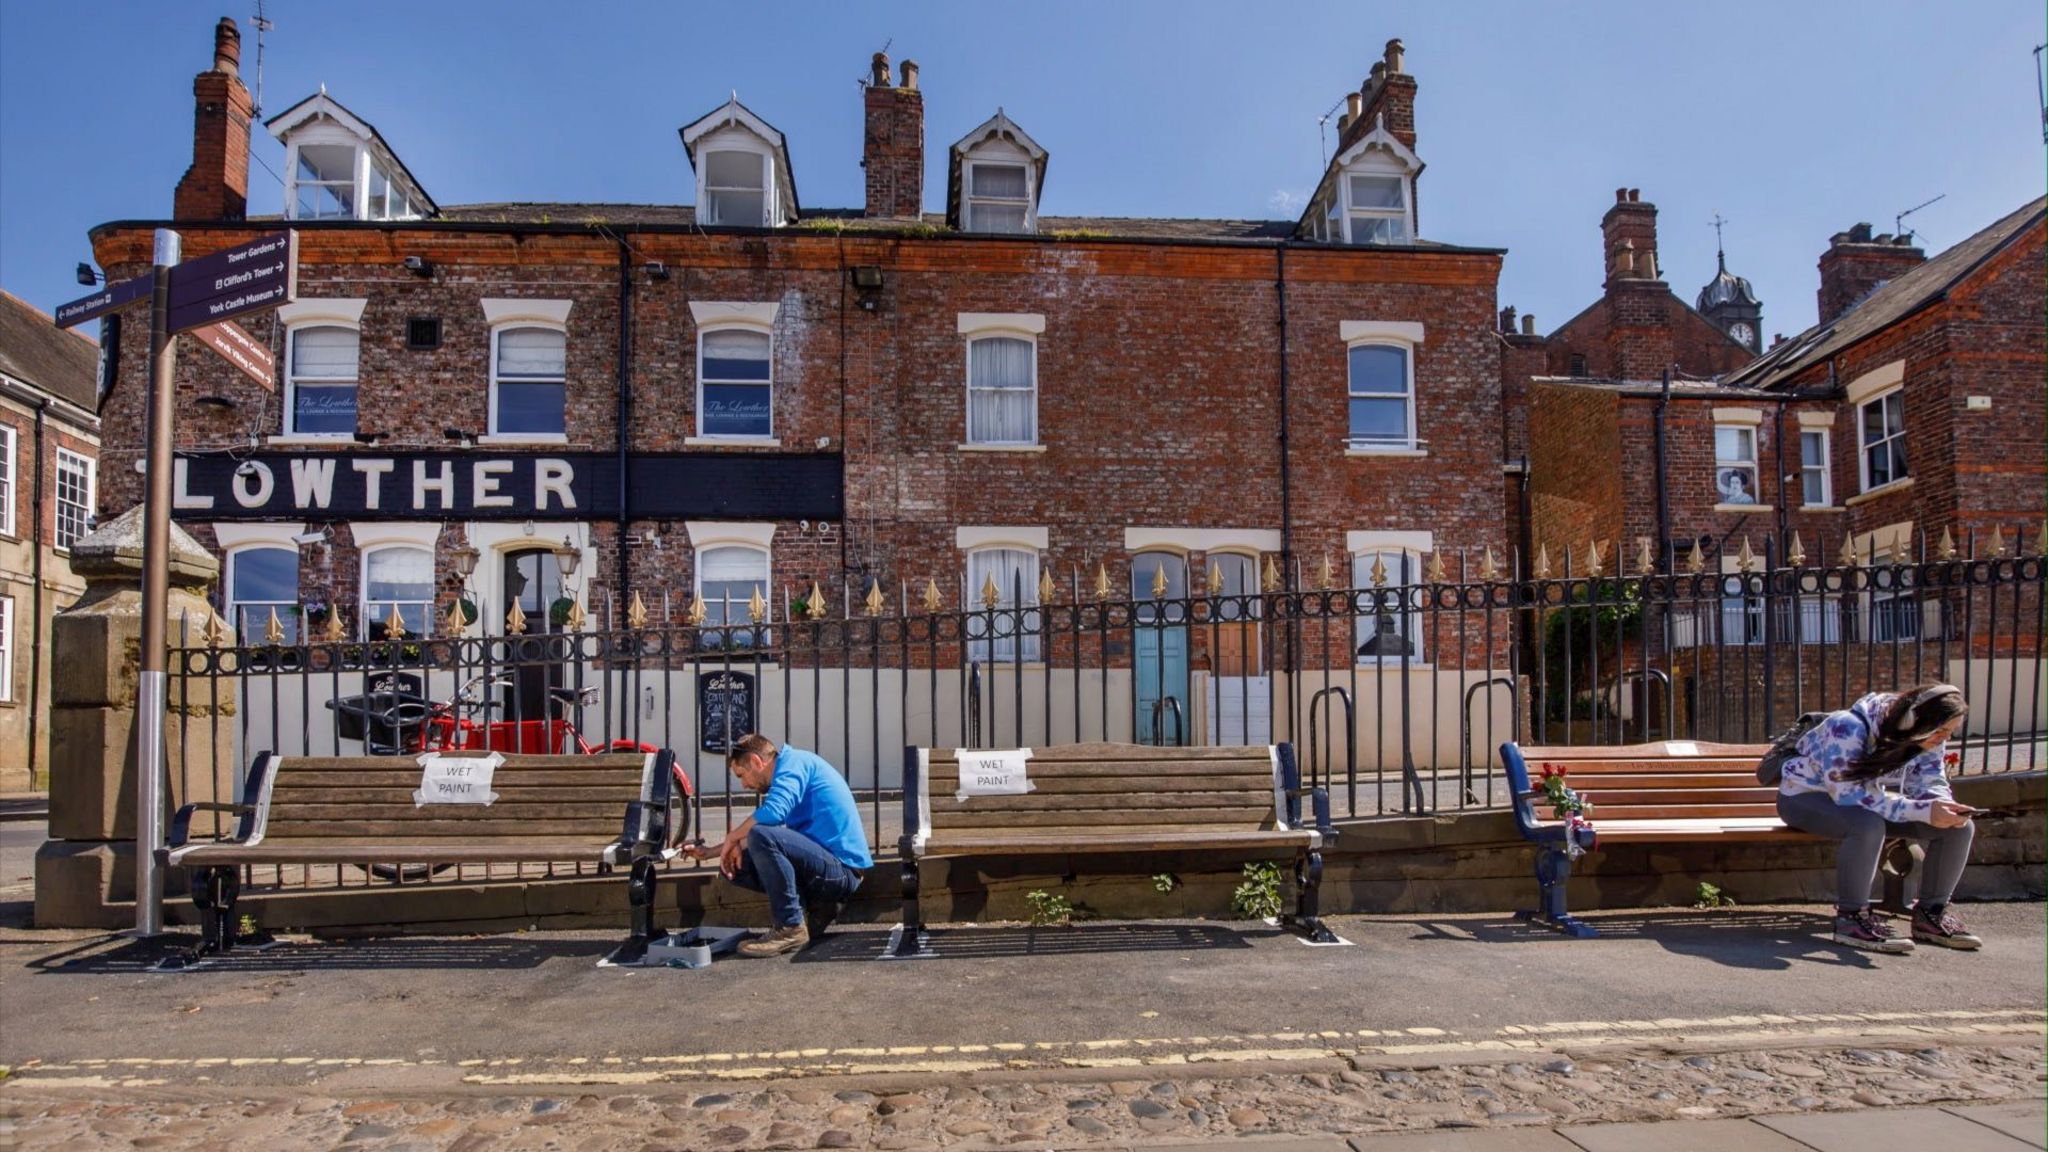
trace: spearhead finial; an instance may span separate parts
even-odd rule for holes
[[[1222,575],[1219,562],[1212,558],[1208,564],[1205,580],[1205,592],[1212,597],[1222,595]]]
[[[276,608],[272,606],[265,627],[265,643],[272,646],[282,645],[285,638],[284,630]]]
[[[1163,560],[1155,568],[1150,588],[1153,598],[1157,599],[1163,597],[1168,589],[1168,581],[1164,571]]]
[[[1858,553],[1852,536],[1845,533],[1839,553],[1838,558],[1840,565],[1844,567],[1855,567],[1858,563]]]
[[[1650,574],[1654,567],[1654,558],[1650,538],[1645,536],[1637,538],[1638,546],[1636,556],[1636,567],[1639,574]]]
[[[1745,575],[1749,573],[1755,568],[1755,556],[1749,539],[1746,534],[1742,541],[1737,557],[1738,570]]]
[[[1383,556],[1375,554],[1372,566],[1369,572],[1369,579],[1374,588],[1384,587],[1387,581],[1387,570],[1385,566]]]
[[[330,610],[322,638],[328,643],[339,643],[347,640],[347,634],[341,610],[338,606]]]
[[[761,585],[755,584],[752,589],[747,605],[749,622],[758,625],[767,619],[768,607]],[[824,616],[821,595],[811,606],[814,619]]]
[[[820,620],[825,618],[827,611],[825,601],[820,584],[815,579],[805,599],[807,617],[812,620]],[[761,616],[754,619],[759,622]]]
[[[1440,550],[1431,553],[1431,560],[1425,575],[1428,582],[1436,584],[1441,584],[1447,581],[1447,574]]]
[[[1788,563],[1795,567],[1802,566],[1806,559],[1806,553],[1799,532],[1795,529],[1792,534],[1785,558]]]
[[[928,613],[938,613],[943,605],[941,594],[934,578],[929,577],[922,595],[923,606]]]
[[[1994,525],[1988,544],[1989,555],[1995,559],[2003,556],[2006,550],[2006,546],[2002,532],[2001,526]]]
[[[1547,549],[1547,544],[1539,545],[1539,550],[1535,566],[1532,574],[1536,580],[1548,580],[1553,572]]]
[[[587,616],[579,598],[572,598],[564,620],[564,625],[572,632],[579,632],[583,630],[587,622]]]
[[[506,631],[508,635],[516,636],[525,634],[528,624],[528,618],[519,602],[515,597],[506,616]]]
[[[208,648],[217,649],[223,646],[227,637],[228,628],[220,616],[209,609],[208,618],[201,632],[201,638]]]
[[[1261,573],[1261,591],[1265,593],[1275,593],[1281,591],[1281,580],[1275,556],[1269,552],[1264,559],[1264,563]]]
[[[1093,589],[1095,597],[1099,600],[1106,600],[1111,597],[1112,589],[1106,569],[1106,563],[1099,561]]]
[[[708,617],[708,611],[701,594],[692,597],[686,608],[684,616],[687,624],[692,627],[702,627]]]
[[[1689,551],[1686,567],[1688,574],[1695,576],[1702,574],[1705,570],[1703,551],[1696,543]]]
[[[986,610],[994,611],[1001,602],[1001,593],[992,572],[985,574],[984,584],[980,592],[981,599]]]
[[[640,592],[636,589],[633,594],[626,613],[626,622],[629,628],[636,631],[643,629],[646,625],[648,617],[648,610]]]
[[[1587,576],[1597,578],[1601,576],[1604,564],[1602,541],[1594,540],[1589,545],[1587,565]]]
[[[390,608],[383,629],[386,638],[394,640],[402,638],[405,634],[405,627],[404,622],[395,602]]]
[[[871,579],[869,589],[863,601],[863,608],[869,616],[879,616],[883,611],[886,605],[878,577]]]
[[[1498,559],[1490,544],[1483,548],[1481,568],[1478,575],[1481,582],[1492,582],[1499,579],[1501,572]]]
[[[1331,559],[1329,554],[1326,550],[1321,557],[1317,574],[1317,584],[1319,590],[1327,590],[1334,586],[1334,573]]]
[[[1057,590],[1049,569],[1041,570],[1038,588],[1038,595],[1039,603],[1044,604],[1051,603]]]
[[[443,619],[444,634],[450,636],[459,636],[466,630],[467,620],[463,610],[461,598],[457,597],[451,601]]]

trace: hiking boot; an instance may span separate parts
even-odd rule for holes
[[[1883,953],[1898,954],[1911,953],[1914,949],[1913,940],[1895,935],[1889,927],[1875,917],[1867,907],[1847,915],[1838,911],[1832,939],[1836,943]]]
[[[811,940],[821,939],[843,910],[844,903],[833,899],[813,902],[806,902],[804,908],[805,921]]]
[[[740,955],[755,958],[773,957],[797,951],[804,947],[810,939],[806,926],[800,923],[792,926],[774,928],[767,936],[748,940],[740,944],[737,950]]]
[[[1911,921],[1911,936],[1915,941],[1935,946],[1958,950],[1976,950],[1982,947],[1983,941],[1964,926],[1963,922],[1945,908],[1916,910]]]

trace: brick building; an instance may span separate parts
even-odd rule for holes
[[[92,342],[55,328],[50,317],[10,294],[0,293],[0,790],[46,787],[49,737],[46,723],[53,659],[49,641],[51,616],[77,599],[84,586],[69,570],[68,549],[91,525],[97,481],[99,422],[95,414],[98,353]]]
[[[1029,603],[1048,574],[1063,591],[1105,570],[1117,589],[1202,593],[1213,570],[1229,591],[1254,590],[1269,558],[1290,583],[1331,566],[1338,585],[1381,565],[1394,583],[1419,582],[1428,559],[1506,548],[1498,497],[1501,357],[1493,307],[1502,251],[1437,244],[1417,235],[1416,84],[1396,40],[1345,109],[1336,153],[1301,219],[1273,221],[1043,217],[1050,151],[1000,111],[949,145],[943,212],[924,213],[924,99],[915,64],[876,57],[865,93],[865,205],[823,210],[802,204],[788,141],[737,97],[680,129],[695,180],[694,205],[438,204],[372,125],[323,91],[267,121],[288,152],[287,221],[299,234],[299,300],[247,328],[276,351],[281,376],[270,393],[201,351],[179,358],[177,519],[226,560],[220,608],[246,635],[339,611],[349,633],[427,629],[458,591],[450,552],[464,541],[483,552],[465,594],[494,631],[516,598],[531,620],[558,602],[704,604],[714,625],[760,590],[773,605],[812,586],[916,594],[930,581],[964,604],[989,582]],[[233,23],[221,22],[213,70],[200,75],[194,161],[174,200],[188,260],[280,225],[243,218],[247,117]],[[128,385],[108,398],[112,467],[100,504],[113,512],[137,502],[141,389]],[[1460,664],[1470,652],[1433,652],[1406,616],[1359,624],[1359,660]],[[142,271],[156,222],[137,219],[94,229],[94,252],[111,277]],[[144,349],[133,339],[117,350],[127,381],[142,380]],[[1168,680],[1208,664],[1200,637]]]

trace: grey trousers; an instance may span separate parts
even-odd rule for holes
[[[1921,821],[1889,822],[1867,808],[1838,804],[1826,793],[1812,792],[1794,795],[1780,794],[1777,801],[1779,815],[1791,828],[1840,841],[1837,857],[1837,908],[1861,908],[1868,904],[1884,841],[1891,837],[1918,840],[1925,845],[1924,873],[1919,886],[1919,906],[1926,907],[1948,904],[1967,864],[1974,833],[1974,822],[1951,828],[1939,828]]]

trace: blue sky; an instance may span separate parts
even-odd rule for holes
[[[1321,171],[1317,119],[1360,83],[1388,37],[1402,37],[1418,91],[1421,235],[1432,240],[1508,248],[1500,295],[1552,329],[1595,298],[1601,275],[1598,219],[1621,185],[1658,204],[1665,276],[1687,300],[1714,271],[1714,213],[1726,216],[1730,268],[1752,280],[1765,304],[1765,332],[1795,332],[1814,321],[1817,258],[1831,234],[1861,220],[1891,232],[1895,213],[1945,192],[1947,198],[1910,218],[1933,253],[2043,192],[2044,160],[2032,49],[2047,36],[2039,0],[1909,3],[1327,3],[1103,2],[691,5],[273,0],[262,96],[267,113],[279,112],[321,86],[377,127],[440,203],[534,199],[688,203],[693,185],[676,131],[733,91],[789,137],[803,203],[826,208],[861,203],[859,80],[874,49],[920,62],[927,114],[927,210],[942,208],[944,148],[1001,106],[1050,151],[1045,214],[1291,217]],[[0,3],[0,286],[46,309],[83,291],[71,279],[91,226],[114,219],[164,218],[190,153],[192,75],[209,64],[212,22],[225,13],[244,26],[244,75],[255,80],[254,2]],[[251,212],[279,210],[280,182],[260,163],[251,170]],[[259,130],[255,155],[281,172],[282,148]]]

